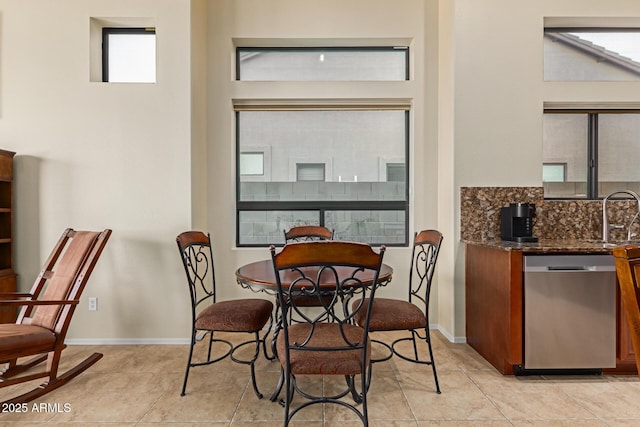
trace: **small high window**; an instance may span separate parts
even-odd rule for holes
[[[123,28],[103,27],[102,32],[102,82],[125,82],[156,83],[156,43],[155,28]]]

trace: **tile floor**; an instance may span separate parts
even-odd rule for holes
[[[636,376],[520,377],[502,376],[466,344],[452,344],[435,332],[434,347],[442,394],[436,394],[430,367],[411,364],[395,359],[375,365],[374,380],[370,393],[370,425],[384,427],[463,426],[473,427],[530,426],[640,426],[640,382]],[[282,407],[266,399],[258,400],[251,389],[248,367],[225,360],[215,365],[192,369],[186,396],[179,396],[187,354],[187,346],[143,345],[139,346],[70,346],[66,351],[65,366],[73,365],[94,351],[104,352],[104,358],[67,385],[28,405],[27,413],[0,413],[0,425],[33,426],[168,426],[179,427],[226,426],[246,426],[269,427],[282,425]],[[361,425],[350,412],[333,405],[325,408],[313,407],[302,411],[295,425],[308,427],[325,426],[347,427]],[[257,369],[259,385],[266,394],[276,382],[279,372],[277,363],[261,360]],[[0,399],[7,396],[7,389],[2,389]],[[326,378],[324,386],[335,380]]]

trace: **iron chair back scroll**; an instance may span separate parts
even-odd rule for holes
[[[212,364],[229,357],[235,362],[250,365],[253,389],[258,398],[263,398],[258,389],[255,374],[255,363],[260,352],[260,345],[264,347],[266,336],[271,328],[269,327],[262,338],[259,333],[272,318],[273,302],[262,299],[252,298],[223,301],[216,301],[216,281],[210,235],[199,231],[188,231],[178,235],[176,239],[186,276],[190,294],[192,323],[191,332],[191,340],[186,370],[181,395],[185,395],[190,368]],[[253,339],[236,344],[226,339],[213,337],[219,333],[245,333],[253,335]],[[207,347],[206,360],[194,362],[194,348],[198,342],[206,339]],[[234,356],[235,351],[248,345],[255,345],[253,355],[249,360],[243,360]],[[213,353],[215,343],[227,350],[223,354]]]
[[[411,335],[401,337],[389,344],[374,339],[377,344],[381,344],[389,349],[388,355],[373,362],[389,360],[394,354],[402,359],[419,364],[431,365],[437,393],[440,394],[440,389],[433,352],[429,327],[429,306],[430,296],[436,264],[443,238],[442,234],[436,230],[424,230],[416,233],[415,232],[409,273],[408,294],[407,300],[383,298],[376,298],[370,318],[370,331],[409,331]],[[422,341],[427,345],[428,357],[421,356],[417,343]],[[407,342],[412,344],[411,354],[399,344]],[[362,314],[355,319],[358,324],[364,323],[366,319]]]
[[[354,319],[357,314],[370,312],[370,305],[374,298],[385,248],[381,246],[379,254],[366,244],[335,241],[317,241],[287,244],[278,254],[272,245],[271,250],[281,311],[281,330],[277,337],[277,355],[282,367],[285,384],[284,410],[285,414],[284,426],[288,426],[292,418],[303,408],[316,404],[330,403],[344,406],[356,413],[364,425],[368,426],[367,392],[371,378],[369,374],[371,348],[367,315],[361,325],[354,325]],[[296,381],[297,375],[333,375],[344,376],[346,384],[343,390],[331,395],[318,395],[302,389]],[[317,299],[322,309],[320,313],[308,314],[296,302],[299,297]],[[296,407],[292,408],[294,393],[306,399]],[[361,409],[343,399],[350,393],[356,403],[361,403]],[[360,386],[356,384],[356,375],[360,375]],[[291,322],[291,315],[296,315],[296,322]]]
[[[615,258],[616,269],[622,304],[625,311],[633,346],[638,374],[640,375],[640,283],[640,246],[632,245],[618,246],[612,250]]]
[[[58,370],[63,351],[66,347],[64,341],[76,307],[98,260],[112,232],[109,228],[101,232],[95,231],[78,231],[68,228],[63,233],[46,261],[29,293],[13,293],[1,294],[0,306],[22,307],[15,324],[0,324],[0,363],[6,363],[6,367],[0,373],[0,388],[6,387],[46,377],[47,381],[30,391],[8,400],[2,403],[23,403],[31,401],[67,383],[102,358],[102,353],[94,353],[59,376]],[[35,367],[46,361],[45,369],[34,373]]]
[[[325,241],[328,240],[333,240],[334,232],[326,227],[317,225],[306,225],[293,227],[287,231],[284,231],[285,244],[300,242]],[[298,297],[296,302],[298,307],[321,307],[328,302],[313,298],[309,298],[302,296]],[[294,319],[290,319],[293,321],[298,321]]]

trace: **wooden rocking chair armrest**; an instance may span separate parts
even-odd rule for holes
[[[7,299],[24,298],[32,297],[34,296],[30,293],[16,292],[0,292],[0,299],[4,299],[3,298]]]
[[[0,300],[0,306],[5,305],[15,305],[22,306],[26,305],[30,306],[45,305],[75,305],[79,304],[79,300],[74,300]]]

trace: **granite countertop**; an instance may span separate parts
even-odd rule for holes
[[[609,243],[603,243],[597,240],[574,240],[540,239],[539,242],[525,243],[497,240],[464,240],[463,243],[493,248],[508,251],[516,251],[543,253],[563,252],[570,253],[611,253],[614,247],[626,244],[629,242]],[[635,244],[640,244],[640,242],[632,242]]]

